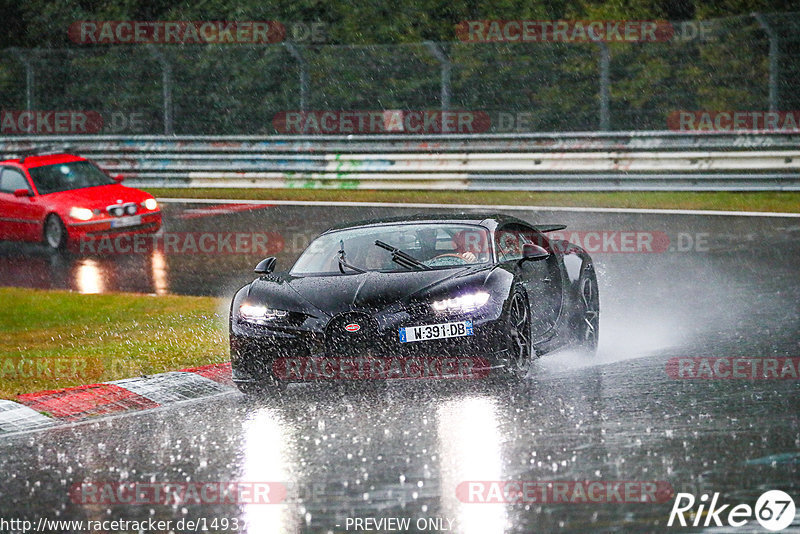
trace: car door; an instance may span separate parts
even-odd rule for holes
[[[558,266],[558,260],[550,248],[549,241],[540,233],[528,226],[513,223],[503,226],[496,233],[496,248],[500,262],[505,263],[525,289],[528,299],[531,312],[531,321],[534,341],[546,339],[553,330],[560,312],[562,303],[561,276]],[[522,261],[522,248],[525,243],[537,244],[552,253],[546,260],[530,261]]]
[[[38,241],[41,237],[43,217],[43,208],[34,196],[24,197],[15,197],[14,192],[19,189],[27,189],[32,196],[33,193],[29,181],[21,169],[9,166],[0,167],[0,239]]]

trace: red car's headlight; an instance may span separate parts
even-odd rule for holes
[[[82,221],[87,221],[91,219],[94,215],[92,210],[85,208],[76,207],[72,207],[70,210],[69,215],[71,218]]]

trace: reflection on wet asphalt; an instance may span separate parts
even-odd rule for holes
[[[580,230],[635,230],[667,233],[673,246],[692,250],[645,254],[596,253],[601,299],[601,346],[596,358],[561,352],[537,360],[523,384],[480,381],[386,384],[344,389],[328,384],[292,387],[280,397],[249,400],[237,393],[151,411],[0,439],[0,472],[4,473],[0,517],[98,519],[235,518],[247,524],[249,532],[344,532],[349,518],[411,518],[411,531],[444,531],[414,528],[418,518],[451,520],[455,532],[664,531],[672,502],[594,504],[464,503],[456,489],[465,481],[559,481],[564,480],[663,481],[677,492],[721,493],[724,502],[751,504],[766,489],[780,489],[799,496],[800,392],[798,380],[673,380],[664,371],[669,358],[705,356],[798,357],[800,352],[800,221],[789,219],[532,212],[517,215],[535,222],[562,222]],[[3,284],[99,291],[119,290],[230,295],[234,286],[247,282],[258,255],[154,254],[143,257],[52,257],[31,247],[22,253],[4,243],[0,257]],[[167,231],[280,231],[285,247],[279,255],[279,269],[288,267],[308,238],[336,222],[410,210],[282,206],[206,217],[180,218],[190,206],[167,206]],[[282,482],[289,492],[281,504],[78,504],[69,498],[70,487],[81,482]],[[685,244],[703,233],[709,250]]]

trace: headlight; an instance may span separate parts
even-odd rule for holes
[[[432,308],[438,312],[468,312],[473,311],[481,307],[487,303],[490,297],[489,293],[485,292],[476,292],[462,295],[454,298],[435,301],[432,304]]]
[[[142,204],[142,206],[151,211],[156,209],[158,205],[156,200],[153,198],[147,198]]]
[[[84,221],[90,220],[93,216],[92,210],[84,208],[74,207],[70,209],[69,216],[74,219]]]
[[[271,309],[261,305],[242,304],[239,309],[241,319],[247,322],[258,324],[264,324],[268,321],[279,318],[286,317],[289,313],[284,310]]]

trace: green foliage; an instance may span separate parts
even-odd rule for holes
[[[437,41],[452,64],[450,94],[452,109],[488,111],[495,121],[499,114],[527,113],[526,131],[591,130],[599,127],[600,87],[600,47],[591,43],[466,43],[458,41],[454,28],[461,21],[476,19],[617,19],[640,20],[693,16],[687,27],[703,30],[693,38],[663,43],[609,43],[611,129],[665,129],[667,115],[677,110],[760,110],[768,108],[769,50],[767,35],[750,12],[760,11],[780,36],[780,71],[778,79],[781,110],[800,109],[800,97],[792,83],[800,73],[800,16],[796,13],[768,13],[777,9],[797,9],[796,1],[726,0],[712,2],[653,0],[551,0],[533,3],[522,0],[501,0],[493,2],[430,0],[403,2],[290,0],[229,2],[221,0],[176,4],[164,0],[108,2],[102,1],[62,2],[31,0],[24,3],[0,0],[0,11],[9,21],[5,44],[39,51],[25,51],[35,69],[34,109],[84,109],[141,113],[146,116],[148,132],[162,132],[162,63],[148,46],[95,46],[74,44],[67,39],[68,25],[79,20],[277,20],[287,24],[325,22],[327,43],[297,43],[307,65],[310,84],[307,110],[439,109],[442,66],[422,41]],[[171,67],[175,132],[186,134],[273,134],[272,119],[278,112],[299,109],[300,65],[282,44],[268,45],[160,46]],[[25,104],[25,71],[19,58],[8,51],[0,54],[0,108],[21,109]]]
[[[474,0],[426,0],[383,2],[371,0],[274,0],[268,3],[261,0],[209,0],[194,3],[188,2],[176,4],[169,0],[82,1],[78,2],[46,0],[0,0],[0,16],[8,24],[0,46],[39,47],[68,46],[67,29],[72,22],[86,20],[277,20],[285,23],[319,21],[329,24],[331,43],[415,43],[423,40],[454,41],[454,26],[463,20],[480,19],[624,19],[633,20],[668,19],[672,13],[694,12],[696,18],[704,19],[749,14],[755,11],[770,12],[799,10],[798,0],[717,0],[713,2],[660,0],[549,0],[538,2],[523,0],[497,0],[490,2],[478,2]],[[675,11],[674,4],[688,4],[686,9]]]

